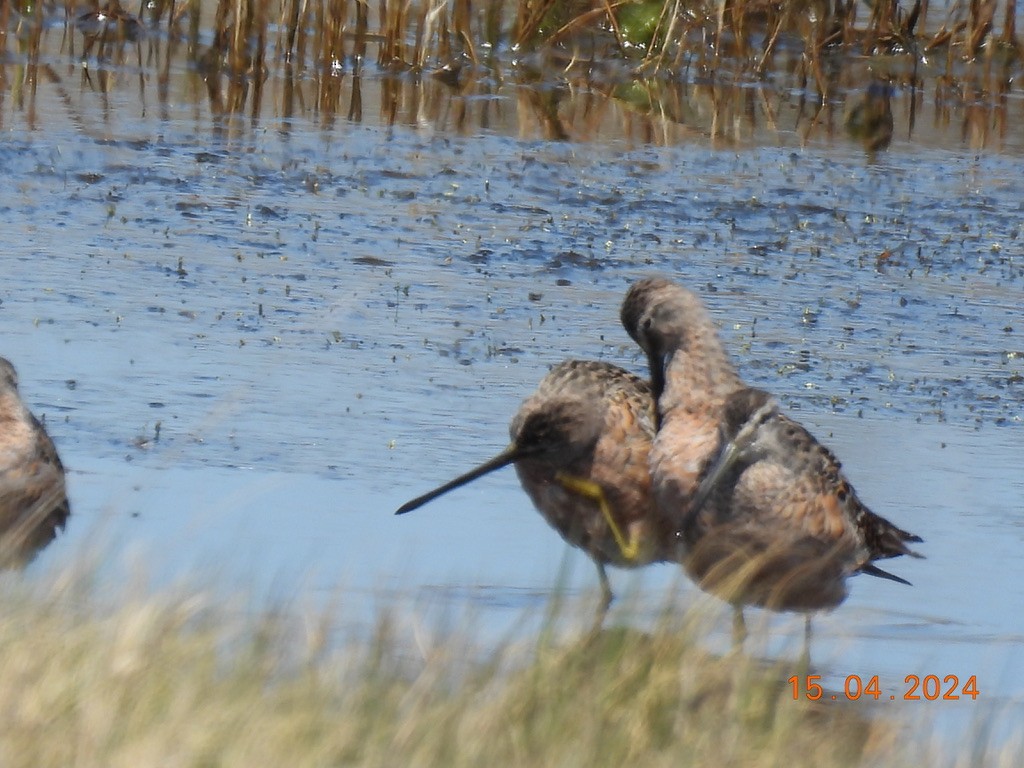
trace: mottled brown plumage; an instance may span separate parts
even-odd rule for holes
[[[16,371],[8,360],[0,357],[0,566],[24,566],[63,529],[70,512],[65,490],[64,469],[52,441],[41,424],[28,409],[20,398]]]
[[[607,363],[569,360],[553,368],[524,402],[510,423],[511,446],[488,462],[438,488],[403,505],[396,514],[412,511],[438,496],[508,464],[514,464],[521,483],[540,513],[567,542],[585,551],[597,565],[606,604],[612,599],[604,566],[636,567],[672,557],[672,523],[658,517],[650,494],[649,454],[654,433],[654,404],[648,384],[627,371]]]
[[[657,507],[677,521],[686,513],[708,461],[719,451],[721,413],[726,397],[744,386],[719,339],[715,325],[699,297],[681,286],[661,278],[648,278],[632,284],[621,309],[622,322],[627,331],[646,353],[651,373],[652,389],[657,405],[659,427],[651,452],[652,485]]]
[[[715,540],[738,541],[745,560],[760,558],[773,567],[753,566],[759,578],[738,586],[740,601],[777,609],[806,611],[833,608],[846,598],[846,578],[856,571],[907,583],[872,564],[875,560],[913,553],[906,544],[922,540],[872,512],[863,504],[841,471],[841,463],[802,426],[781,413],[776,402],[765,391],[750,388],[736,391],[726,399],[721,422],[721,449],[708,467],[680,530],[687,548],[698,555],[694,568],[699,578],[707,579],[705,571],[715,567],[705,553]]]
[[[742,627],[741,605],[752,604],[779,610],[810,611],[835,607],[846,597],[846,577],[858,571],[902,581],[871,564],[873,560],[910,553],[905,542],[920,540],[869,511],[840,472],[840,463],[801,426],[780,413],[768,394],[745,386],[727,357],[714,324],[697,295],[667,280],[651,277],[630,287],[622,308],[622,323],[648,356],[660,425],[651,450],[652,489],[660,516],[675,518],[680,542],[679,561],[701,587],[731,602],[737,609],[737,627]]]

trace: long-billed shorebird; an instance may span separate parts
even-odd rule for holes
[[[784,416],[767,393],[744,386],[724,350],[710,316],[697,295],[667,280],[650,277],[631,286],[622,307],[622,323],[648,356],[660,423],[651,451],[652,488],[661,515],[675,518],[683,568],[701,587],[729,601],[735,608],[735,638],[744,636],[742,605],[755,605],[777,610],[807,612],[813,611],[834,608],[847,597],[846,577],[859,572],[907,583],[872,564],[874,560],[912,553],[906,543],[922,541],[865,508],[840,470],[840,462],[799,424]]]
[[[9,361],[0,356],[0,566],[24,566],[63,529],[70,512],[65,490],[65,472],[53,443],[43,427],[25,405],[19,394],[17,372]]]
[[[395,514],[410,512],[437,497],[504,466],[514,464],[523,487],[543,517],[568,543],[585,551],[597,566],[603,595],[599,616],[603,614],[613,598],[604,566],[636,567],[671,558],[674,539],[671,523],[658,518],[651,496],[649,455],[655,431],[655,408],[649,384],[624,369],[602,362],[568,360],[554,367],[541,381],[536,391],[525,400],[510,423],[511,444],[502,452],[480,466],[401,506]]]

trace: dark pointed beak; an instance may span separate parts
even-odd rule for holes
[[[693,498],[687,512],[687,521],[691,521],[699,512],[717,485],[740,457],[740,449],[734,441],[728,441],[721,449],[712,466],[708,469]]]
[[[394,514],[399,515],[415,510],[434,499],[448,492],[471,482],[489,473],[506,466],[524,457],[529,454],[513,443],[503,451],[488,461],[442,485],[422,495],[403,504]]]
[[[707,469],[693,497],[686,515],[686,521],[691,524],[709,497],[738,462],[747,465],[759,459],[758,436],[758,428],[764,421],[764,414],[772,414],[778,406],[770,398],[766,403],[758,408],[753,415],[731,440],[726,440],[724,434],[720,434],[721,446],[716,457]]]
[[[661,410],[659,406],[659,402],[665,388],[665,368],[666,362],[664,357],[653,352],[648,352],[647,356],[650,375],[650,380],[655,407],[655,427],[656,431],[661,429],[662,415]]]

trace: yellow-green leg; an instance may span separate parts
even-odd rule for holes
[[[559,472],[556,476],[556,480],[562,487],[571,492],[597,503],[624,558],[628,561],[634,561],[639,556],[641,543],[638,536],[628,541],[614,518],[609,504],[600,485],[587,479],[572,476]]]

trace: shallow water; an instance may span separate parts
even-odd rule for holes
[[[148,72],[113,65],[103,85],[57,49],[47,59],[56,76],[39,80],[30,105],[12,89],[0,103],[4,277],[0,287],[1,353],[18,365],[24,395],[47,424],[69,468],[74,516],[68,531],[31,569],[38,578],[97,545],[109,555],[111,578],[146,578],[154,585],[207,578],[298,602],[338,600],[364,620],[384,603],[423,618],[470,609],[480,614],[486,637],[501,637],[546,604],[558,584],[583,605],[596,599],[594,568],[548,529],[506,470],[400,519],[391,514],[399,504],[503,448],[508,418],[550,366],[567,356],[611,360],[642,372],[642,360],[617,323],[618,304],[629,281],[652,272],[672,275],[704,294],[746,379],[778,393],[789,410],[837,452],[865,502],[923,538],[925,559],[891,564],[914,588],[862,577],[843,608],[815,621],[814,657],[827,685],[841,692],[846,675],[880,676],[886,692],[903,693],[906,674],[978,676],[979,702],[897,702],[912,715],[925,712],[966,728],[983,707],[1023,703],[1024,669],[1016,649],[1024,639],[1020,438],[1024,389],[1024,237],[1024,137],[1010,133],[981,147],[956,130],[897,140],[874,159],[841,134],[745,129],[743,142],[725,148],[714,135],[660,132],[645,143],[625,118],[571,141],[547,142],[511,89],[491,95],[492,122],[467,125],[436,116],[480,102],[442,89],[423,119],[396,125],[368,107],[360,120],[322,120],[312,109],[255,120],[212,114],[197,73],[176,64],[166,100],[156,98]],[[612,620],[649,621],[682,577],[666,566],[611,576],[621,599]],[[792,617],[758,617],[770,626],[753,641],[755,653],[796,657],[803,627]],[[727,648],[728,616],[723,610],[709,642]],[[382,80],[364,77],[366,105],[379,103]],[[602,107],[620,118],[629,112],[610,100]],[[909,95],[896,94],[895,112],[903,116]],[[681,603],[702,600],[683,585]]]

